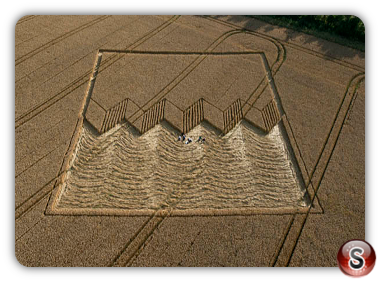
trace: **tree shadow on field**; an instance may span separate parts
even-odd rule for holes
[[[281,27],[267,23],[258,19],[245,16],[235,15],[233,16],[211,16],[212,18],[226,20],[230,22],[238,24],[244,28],[248,30],[255,31],[266,34],[272,37],[282,40],[286,42],[292,42],[296,41],[305,44],[311,44],[319,48],[318,52],[327,57],[332,57],[338,59],[347,59],[357,57],[360,59],[365,59],[365,54],[364,52],[323,39],[304,33],[293,30],[289,28]]]

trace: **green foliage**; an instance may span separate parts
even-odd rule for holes
[[[293,15],[289,16],[283,15],[278,16],[267,16],[275,19],[280,20],[292,26],[302,29],[310,30],[314,30],[322,32],[326,32],[343,37],[350,40],[358,41],[364,43],[365,41],[365,28],[363,23],[358,17],[349,15]]]

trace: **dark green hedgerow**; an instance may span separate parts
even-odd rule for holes
[[[332,41],[364,51],[365,41],[365,27],[363,22],[357,16],[343,15],[275,15],[273,16],[252,16],[262,20],[274,24],[290,28],[307,33]]]

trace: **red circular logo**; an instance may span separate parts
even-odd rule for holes
[[[375,265],[376,257],[375,252],[371,245],[363,240],[355,239],[357,240],[350,240],[343,244],[339,250],[337,257],[339,267],[342,272],[347,275],[357,277],[364,276],[370,273]]]

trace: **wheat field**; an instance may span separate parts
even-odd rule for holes
[[[194,141],[189,144],[178,140],[178,133],[168,123],[163,122],[141,136],[135,129],[126,123],[118,126],[103,135],[97,135],[86,122],[75,153],[75,158],[66,178],[66,184],[61,194],[57,208],[77,208],[143,210],[156,210],[168,207],[179,210],[249,208],[276,208],[305,206],[303,187],[300,182],[290,156],[289,149],[282,135],[281,125],[277,125],[269,134],[264,134],[243,120],[232,130],[224,136],[207,123],[203,122],[188,133],[186,137],[191,137]],[[207,140],[203,143],[197,142],[199,135]]]

